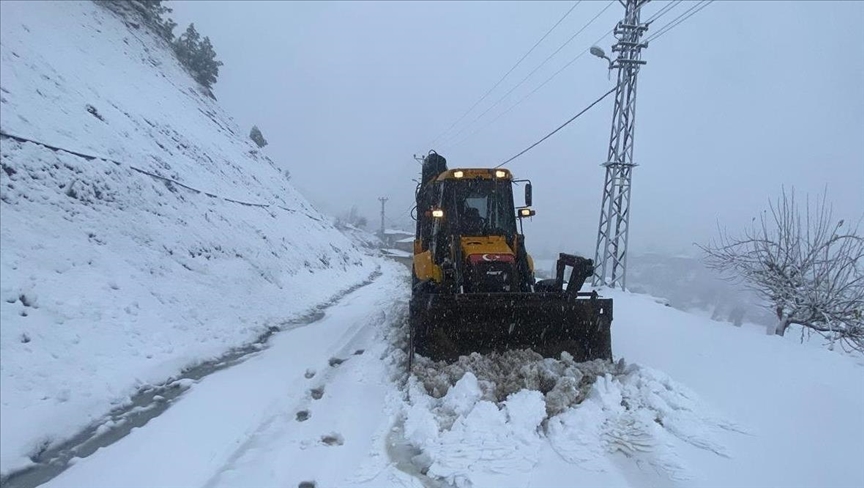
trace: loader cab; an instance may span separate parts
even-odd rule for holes
[[[506,170],[485,168],[481,169],[454,169],[443,172],[427,187],[427,193],[431,219],[422,239],[427,243],[432,262],[441,267],[444,281],[455,285],[465,292],[513,292],[530,287],[533,282],[533,274],[528,266],[521,237],[517,230],[516,210],[514,204],[511,174]]]
[[[429,185],[427,198],[431,219],[423,237],[437,251],[447,249],[454,238],[464,240],[470,238],[497,238],[503,242],[512,242],[517,233],[516,218],[510,173],[499,170],[498,174],[505,177],[495,177],[496,170],[482,169],[456,169],[443,172]],[[439,259],[443,257],[440,252],[435,252]]]
[[[453,179],[444,181],[440,207],[448,217],[447,222],[447,233],[462,236],[502,236],[510,239],[516,232],[516,222],[510,179],[478,179]]]
[[[509,171],[484,169],[454,169],[444,171],[429,179],[418,187],[417,196],[417,205],[420,212],[417,219],[417,238],[422,244],[423,250],[433,246],[435,241],[455,236],[500,236],[510,240],[517,234],[516,217],[512,191],[512,183]]]

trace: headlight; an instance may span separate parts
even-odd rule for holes
[[[436,209],[432,210],[432,217],[435,218],[443,218],[444,216],[444,211],[440,209]]]
[[[495,173],[495,177],[498,178],[503,178],[507,176],[507,171],[503,170],[496,170]]]
[[[453,172],[453,176],[456,178],[461,178],[464,176],[464,172],[460,170]]]

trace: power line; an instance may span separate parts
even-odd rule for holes
[[[599,12],[581,28],[550,55],[546,59],[506,93],[483,112],[451,137],[445,138],[443,142],[454,139],[463,133],[466,129],[474,124],[505,99],[514,91],[521,86],[553,57],[571,42],[586,29],[609,8],[616,2],[612,0]]]
[[[567,121],[563,124],[536,142],[514,156],[495,166],[497,168],[514,160],[540,144],[575,120],[580,116],[589,110],[616,90],[618,86],[616,85],[603,95]]]
[[[676,7],[684,0],[676,0],[669,3],[662,8],[648,19],[644,22],[649,25],[653,22],[657,20]]]
[[[662,27],[656,32],[645,40],[646,43],[657,39],[694,15],[715,1],[713,0],[702,0],[692,7]]]
[[[590,51],[590,47],[585,49],[563,66],[557,71],[516,103],[500,114],[487,125],[473,132],[467,137],[463,139],[458,143],[454,145],[454,147],[459,145],[484,128],[490,125],[534,94],[583,56]],[[665,6],[659,11],[654,14],[646,23],[650,23],[657,20],[680,4],[684,0],[675,0]],[[595,41],[592,46],[597,45],[605,38],[614,31],[614,28],[608,31]],[[646,4],[642,3],[637,10],[641,9]]]
[[[478,133],[492,125],[503,116],[522,103],[531,96],[541,89],[552,80],[583,56],[590,51],[590,47],[585,49],[563,66],[551,76],[519,100],[504,111],[498,114],[495,118],[485,125],[480,127],[453,145],[452,148],[458,147]],[[595,41],[592,45],[596,45],[615,30],[611,29]]]
[[[617,89],[617,85],[568,120],[563,124],[542,138],[514,156],[495,166],[496,169],[514,160],[526,153],[546,140],[574,121],[612,93]],[[400,219],[410,212],[414,207],[413,203],[406,211],[401,213],[397,219]]]
[[[460,122],[478,105],[484,100],[523,62],[551,33],[583,0],[577,0],[574,4],[535,44],[516,62],[494,85],[449,127],[435,138],[430,145],[434,145],[439,139],[450,131]]]
[[[590,46],[581,52],[543,82],[527,94],[486,124],[476,129],[450,147],[455,148],[461,145],[478,133],[492,125],[498,120],[533,95],[570,66],[590,51]],[[646,23],[649,23],[660,18],[684,0],[675,0],[662,8],[651,17]],[[612,28],[596,40],[592,45],[597,45],[605,38],[615,30]],[[647,1],[636,8],[640,11]]]

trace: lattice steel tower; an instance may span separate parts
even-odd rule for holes
[[[610,69],[617,68],[618,78],[607,161],[603,165],[606,171],[595,255],[595,272],[592,284],[625,288],[626,271],[630,210],[631,182],[632,170],[636,165],[633,161],[633,144],[637,77],[640,67],[646,62],[641,60],[641,49],[647,46],[639,41],[648,25],[640,23],[640,9],[649,0],[620,0],[625,7],[625,18],[616,25],[614,32],[617,41],[611,51],[618,54],[616,60],[610,60]],[[595,55],[604,56],[600,49],[591,49]]]

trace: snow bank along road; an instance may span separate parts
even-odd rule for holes
[[[379,278],[343,298],[313,324],[273,335],[271,346],[239,364],[198,380],[162,414],[115,443],[79,460],[44,487],[343,487],[672,486],[800,486],[851,487],[864,485],[864,474],[854,462],[864,447],[864,433],[861,360],[715,323],[658,305],[648,298],[615,292],[618,355],[661,367],[686,380],[694,389],[683,386],[667,374],[639,364],[575,363],[569,358],[544,359],[526,350],[487,356],[472,355],[445,367],[420,359],[409,377],[404,370],[405,315],[408,289],[403,266],[384,262]],[[795,375],[796,381],[777,381],[769,365],[784,370],[797,363],[809,369]],[[837,415],[813,415],[812,409],[829,406]]]

